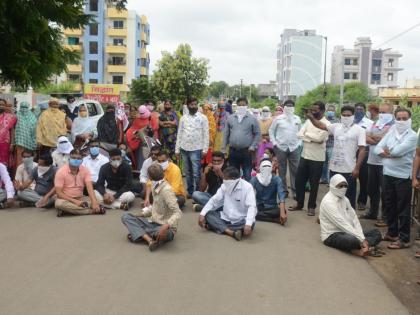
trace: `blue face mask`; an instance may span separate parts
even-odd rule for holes
[[[90,147],[89,149],[90,153],[92,156],[96,156],[99,155],[100,151],[99,147]]]
[[[356,111],[354,117],[355,117],[354,120],[355,123],[359,123],[364,117],[365,116],[365,112],[360,111]]]
[[[69,165],[72,167],[78,167],[76,168],[80,167],[81,163],[82,165],[82,160],[80,159],[76,159],[70,158],[69,161]]]
[[[335,116],[335,112],[333,111],[327,111],[326,113],[326,117],[329,119],[333,119]]]

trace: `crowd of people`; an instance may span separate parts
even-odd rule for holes
[[[124,213],[122,221],[129,231],[128,238],[131,242],[145,241],[151,251],[173,239],[187,199],[193,199],[193,210],[199,213],[198,224],[202,227],[238,240],[253,233],[256,220],[286,224],[288,211],[306,211],[308,216],[316,216],[319,185],[329,184],[329,192],[322,198],[318,213],[322,240],[325,245],[361,256],[383,256],[383,250],[377,245],[382,241],[388,241],[388,249],[402,249],[411,246],[411,205],[413,188],[418,197],[420,189],[420,139],[412,127],[410,110],[388,104],[343,106],[339,110],[318,100],[304,111],[304,121],[296,114],[294,100],[287,100],[272,112],[270,108],[250,109],[246,98],[239,98],[234,105],[232,101],[220,101],[215,107],[210,104],[199,105],[197,99],[189,99],[181,112],[175,111],[170,99],[155,108],[151,101],[138,107],[122,103],[106,106],[104,115],[96,122],[89,118],[88,108],[83,105],[76,106],[74,97],[68,97],[66,104],[60,104],[59,99],[52,99],[38,111],[33,111],[27,102],[20,103],[17,112],[4,100],[0,99],[0,207],[55,207],[58,216],[71,215],[105,214],[107,209],[129,210],[136,198],[143,198],[143,209],[138,213]],[[377,227],[388,228],[384,235],[378,230],[363,231],[359,219],[374,220]],[[286,198],[296,201],[287,210],[285,205]],[[358,216],[356,210],[366,211]],[[306,191],[309,198],[305,207]]]

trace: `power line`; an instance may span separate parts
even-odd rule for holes
[[[412,30],[420,26],[420,22],[418,23],[404,31],[392,37],[376,47],[374,48],[377,49],[382,46],[398,38]]]

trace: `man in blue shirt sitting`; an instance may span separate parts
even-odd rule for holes
[[[284,226],[287,220],[287,214],[285,208],[285,193],[283,189],[282,181],[279,177],[272,174],[272,165],[271,161],[267,159],[263,159],[260,163],[260,171],[257,176],[252,178],[250,182],[256,192],[256,197],[257,211],[256,220],[279,223]]]

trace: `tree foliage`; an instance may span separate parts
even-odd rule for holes
[[[224,81],[214,81],[212,82],[211,82],[208,88],[208,93],[209,97],[217,98],[217,99],[221,97],[222,96],[226,96],[229,91],[229,84]]]
[[[274,111],[279,102],[278,101],[277,99],[267,98],[261,101],[262,102],[254,103],[252,105],[252,107],[257,108],[261,108],[266,106],[270,108],[271,111]]]
[[[131,84],[130,91],[128,98],[128,101],[133,104],[139,105],[143,104],[148,100],[158,101],[154,92],[153,86],[152,85],[147,77],[140,77],[140,78],[132,80]]]
[[[186,99],[193,97],[199,99],[203,97],[206,91],[208,79],[208,60],[201,58],[196,58],[192,56],[192,50],[189,44],[180,44],[174,53],[162,52],[162,57],[157,63],[157,68],[151,78],[151,83],[154,91],[154,96],[160,100],[169,99],[176,103],[179,106],[185,103]]]
[[[73,81],[67,81],[59,84],[49,84],[36,89],[36,92],[43,94],[62,93],[73,93],[77,91],[76,87],[77,83]]]

